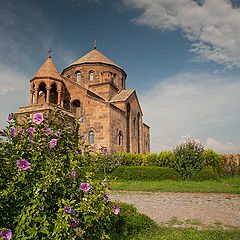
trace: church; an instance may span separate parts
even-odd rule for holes
[[[54,105],[58,105],[62,111],[72,118],[76,118],[80,120],[79,134],[83,139],[86,144],[92,144],[98,148],[103,147],[107,147],[110,152],[150,153],[150,127],[143,122],[143,113],[137,97],[135,89],[126,89],[126,82],[127,74],[123,69],[104,55],[94,47],[91,51],[77,60],[67,66],[60,75],[50,55],[48,57],[30,81],[30,90],[29,105],[24,107],[20,107],[16,114],[21,117],[23,115],[32,115],[37,112],[48,112],[52,109]]]

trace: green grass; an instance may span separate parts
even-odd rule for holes
[[[120,239],[119,240],[125,239],[123,240],[239,240],[240,233],[239,229],[232,230],[210,229],[206,230],[186,229],[168,228],[160,227],[157,227],[141,232],[138,234]]]
[[[201,221],[197,219],[189,219],[188,222],[193,225],[195,225],[195,228],[174,228],[173,225],[177,224],[181,224],[177,218],[172,218],[169,222],[169,226],[159,226],[152,220],[147,216],[138,212],[136,208],[132,205],[121,203],[121,210],[119,216],[113,218],[114,224],[113,224],[111,240],[116,240],[239,240],[240,232],[240,228],[222,229],[218,227],[199,230],[196,229],[196,225],[201,225]]]
[[[225,193],[240,194],[240,176],[236,177],[231,177],[223,179],[219,181],[213,181],[215,180],[207,181],[188,181],[190,180],[182,181],[165,180],[161,181],[111,181],[112,190],[138,191],[142,191],[157,192],[155,191],[164,192],[204,192],[221,193]]]

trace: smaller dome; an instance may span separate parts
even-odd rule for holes
[[[51,58],[52,57],[48,57],[46,60],[35,74],[33,77],[33,78],[38,77],[51,77],[57,79],[61,79],[61,77],[58,71]]]

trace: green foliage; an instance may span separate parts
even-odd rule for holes
[[[119,217],[113,217],[113,223],[111,230],[112,236],[111,234],[111,239],[119,239],[117,240],[126,239],[130,239],[132,235],[133,236],[137,235],[139,232],[143,232],[152,230],[156,228],[157,226],[155,222],[145,215],[137,212],[136,208],[132,205],[121,203],[120,205],[121,209],[121,213]]]
[[[211,180],[215,180],[219,181],[220,179],[220,177],[217,172],[214,171],[212,167],[204,167],[204,168],[200,170],[201,171],[195,173],[191,176],[191,180],[200,181]]]
[[[173,168],[163,167],[157,167],[139,166],[121,167],[123,166],[119,167],[112,173],[111,178],[119,180],[132,180],[159,181],[168,179],[175,180],[180,179],[180,175]]]
[[[176,147],[173,152],[174,154],[174,161],[173,166],[177,172],[178,171],[181,175],[183,180],[184,179],[188,179],[195,173],[199,171],[203,168],[204,160],[204,146],[200,143],[197,142],[193,140],[187,140],[187,141],[176,146]]]
[[[119,159],[119,165],[124,166],[149,166],[168,167],[172,167],[173,157],[173,153],[170,151],[166,152],[162,152],[158,154],[154,153],[146,154],[142,154],[122,153],[118,153],[117,155]]]
[[[77,132],[78,126],[77,122],[71,122],[57,109],[49,117],[45,116],[43,121],[39,123],[34,122],[30,117],[20,124],[16,119],[11,120],[5,130],[1,132],[0,153],[1,164],[0,173],[0,229],[13,229],[14,239],[88,239],[109,239],[109,227],[113,213],[113,209],[105,196],[110,184],[105,181],[95,181],[92,172],[82,172],[82,167],[88,165],[90,170],[95,168],[91,155],[95,154],[92,150],[90,146],[82,146],[79,141]],[[26,159],[31,165],[28,169],[24,169],[26,164],[19,166],[21,159]],[[82,183],[87,183],[90,187],[84,191],[79,188]],[[69,207],[67,212],[65,207]]]
[[[214,170],[213,171],[219,174],[219,176],[223,176],[224,172],[224,161],[222,156],[217,154],[212,150],[205,150],[204,153],[204,166],[206,167],[210,167]]]

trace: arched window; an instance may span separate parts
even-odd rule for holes
[[[41,82],[38,88],[38,92],[36,102],[36,104],[44,104],[46,101],[47,90],[46,89],[46,84],[43,82]]]
[[[57,87],[55,83],[51,85],[50,96],[50,103],[57,104],[58,98],[58,96]]]
[[[80,100],[76,99],[73,101],[72,101],[71,105],[71,109],[73,113],[75,113],[77,118],[79,118],[81,114],[81,107],[80,109],[81,105]]]
[[[89,144],[94,144],[94,133],[91,129],[91,132],[90,130],[88,136]]]
[[[117,85],[117,76],[114,72],[112,79],[114,84]]]
[[[80,72],[76,72],[77,80],[77,82],[81,82],[82,78],[82,73]]]
[[[121,146],[123,145],[123,136],[122,131],[119,131],[118,136],[118,145]]]
[[[136,118],[134,116],[133,121],[133,134],[135,137],[136,133]]]
[[[94,73],[95,72],[91,71],[89,73],[89,81],[93,81],[94,79]]]

